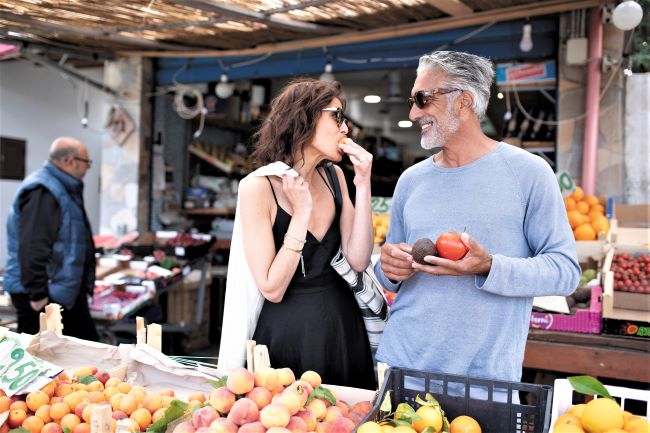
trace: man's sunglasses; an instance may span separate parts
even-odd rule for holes
[[[326,107],[328,108],[324,108],[320,111],[327,111],[332,112],[336,121],[338,127],[340,127],[345,120],[345,118],[343,110],[341,107]]]
[[[426,105],[430,103],[435,102],[437,95],[442,95],[450,93],[456,91],[462,91],[462,89],[453,88],[449,89],[441,88],[437,88],[430,90],[421,90],[416,92],[413,96],[408,98],[408,104],[410,110],[415,104],[419,109],[423,109]]]
[[[76,157],[76,156],[72,158],[78,161],[84,162],[90,168],[92,165],[92,160],[88,159],[80,158],[82,157]]]

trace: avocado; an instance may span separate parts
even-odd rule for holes
[[[434,256],[438,254],[434,243],[431,239],[427,238],[421,238],[416,241],[413,245],[412,250],[412,255],[414,260],[418,263],[426,265],[430,265],[424,259],[425,256],[432,255]]]

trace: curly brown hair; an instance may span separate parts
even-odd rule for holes
[[[252,156],[259,165],[264,165],[277,161],[282,161],[291,166],[295,165],[294,156],[296,149],[302,160],[304,156],[304,149],[313,139],[317,122],[322,114],[322,109],[328,107],[334,98],[339,98],[345,110],[345,101],[342,97],[342,89],[339,82],[327,82],[309,78],[301,78],[289,82],[272,101],[269,114],[253,137],[253,141],[257,143]]]

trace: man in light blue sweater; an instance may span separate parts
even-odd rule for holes
[[[407,169],[399,179],[393,196],[389,232],[374,271],[387,289],[398,292],[377,353],[378,359],[392,366],[499,380],[519,381],[534,296],[568,295],[577,287],[580,273],[575,244],[555,175],[546,162],[522,149],[492,140],[483,134],[479,122],[485,113],[494,74],[491,62],[484,58],[459,52],[436,52],[421,57],[412,93],[410,118],[421,127],[422,148],[440,150],[431,157]],[[439,235],[450,230],[462,232],[461,239],[470,250],[462,260],[454,261],[432,256],[426,256],[427,266],[413,262],[410,248],[418,239],[427,237],[435,241]]]

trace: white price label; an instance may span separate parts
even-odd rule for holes
[[[183,247],[175,247],[175,255],[178,256],[185,256],[185,248]]]
[[[0,388],[9,396],[16,394],[22,388],[37,377],[43,369],[43,363],[38,359],[34,358],[22,348],[12,339],[5,338],[0,344],[0,362]]]

